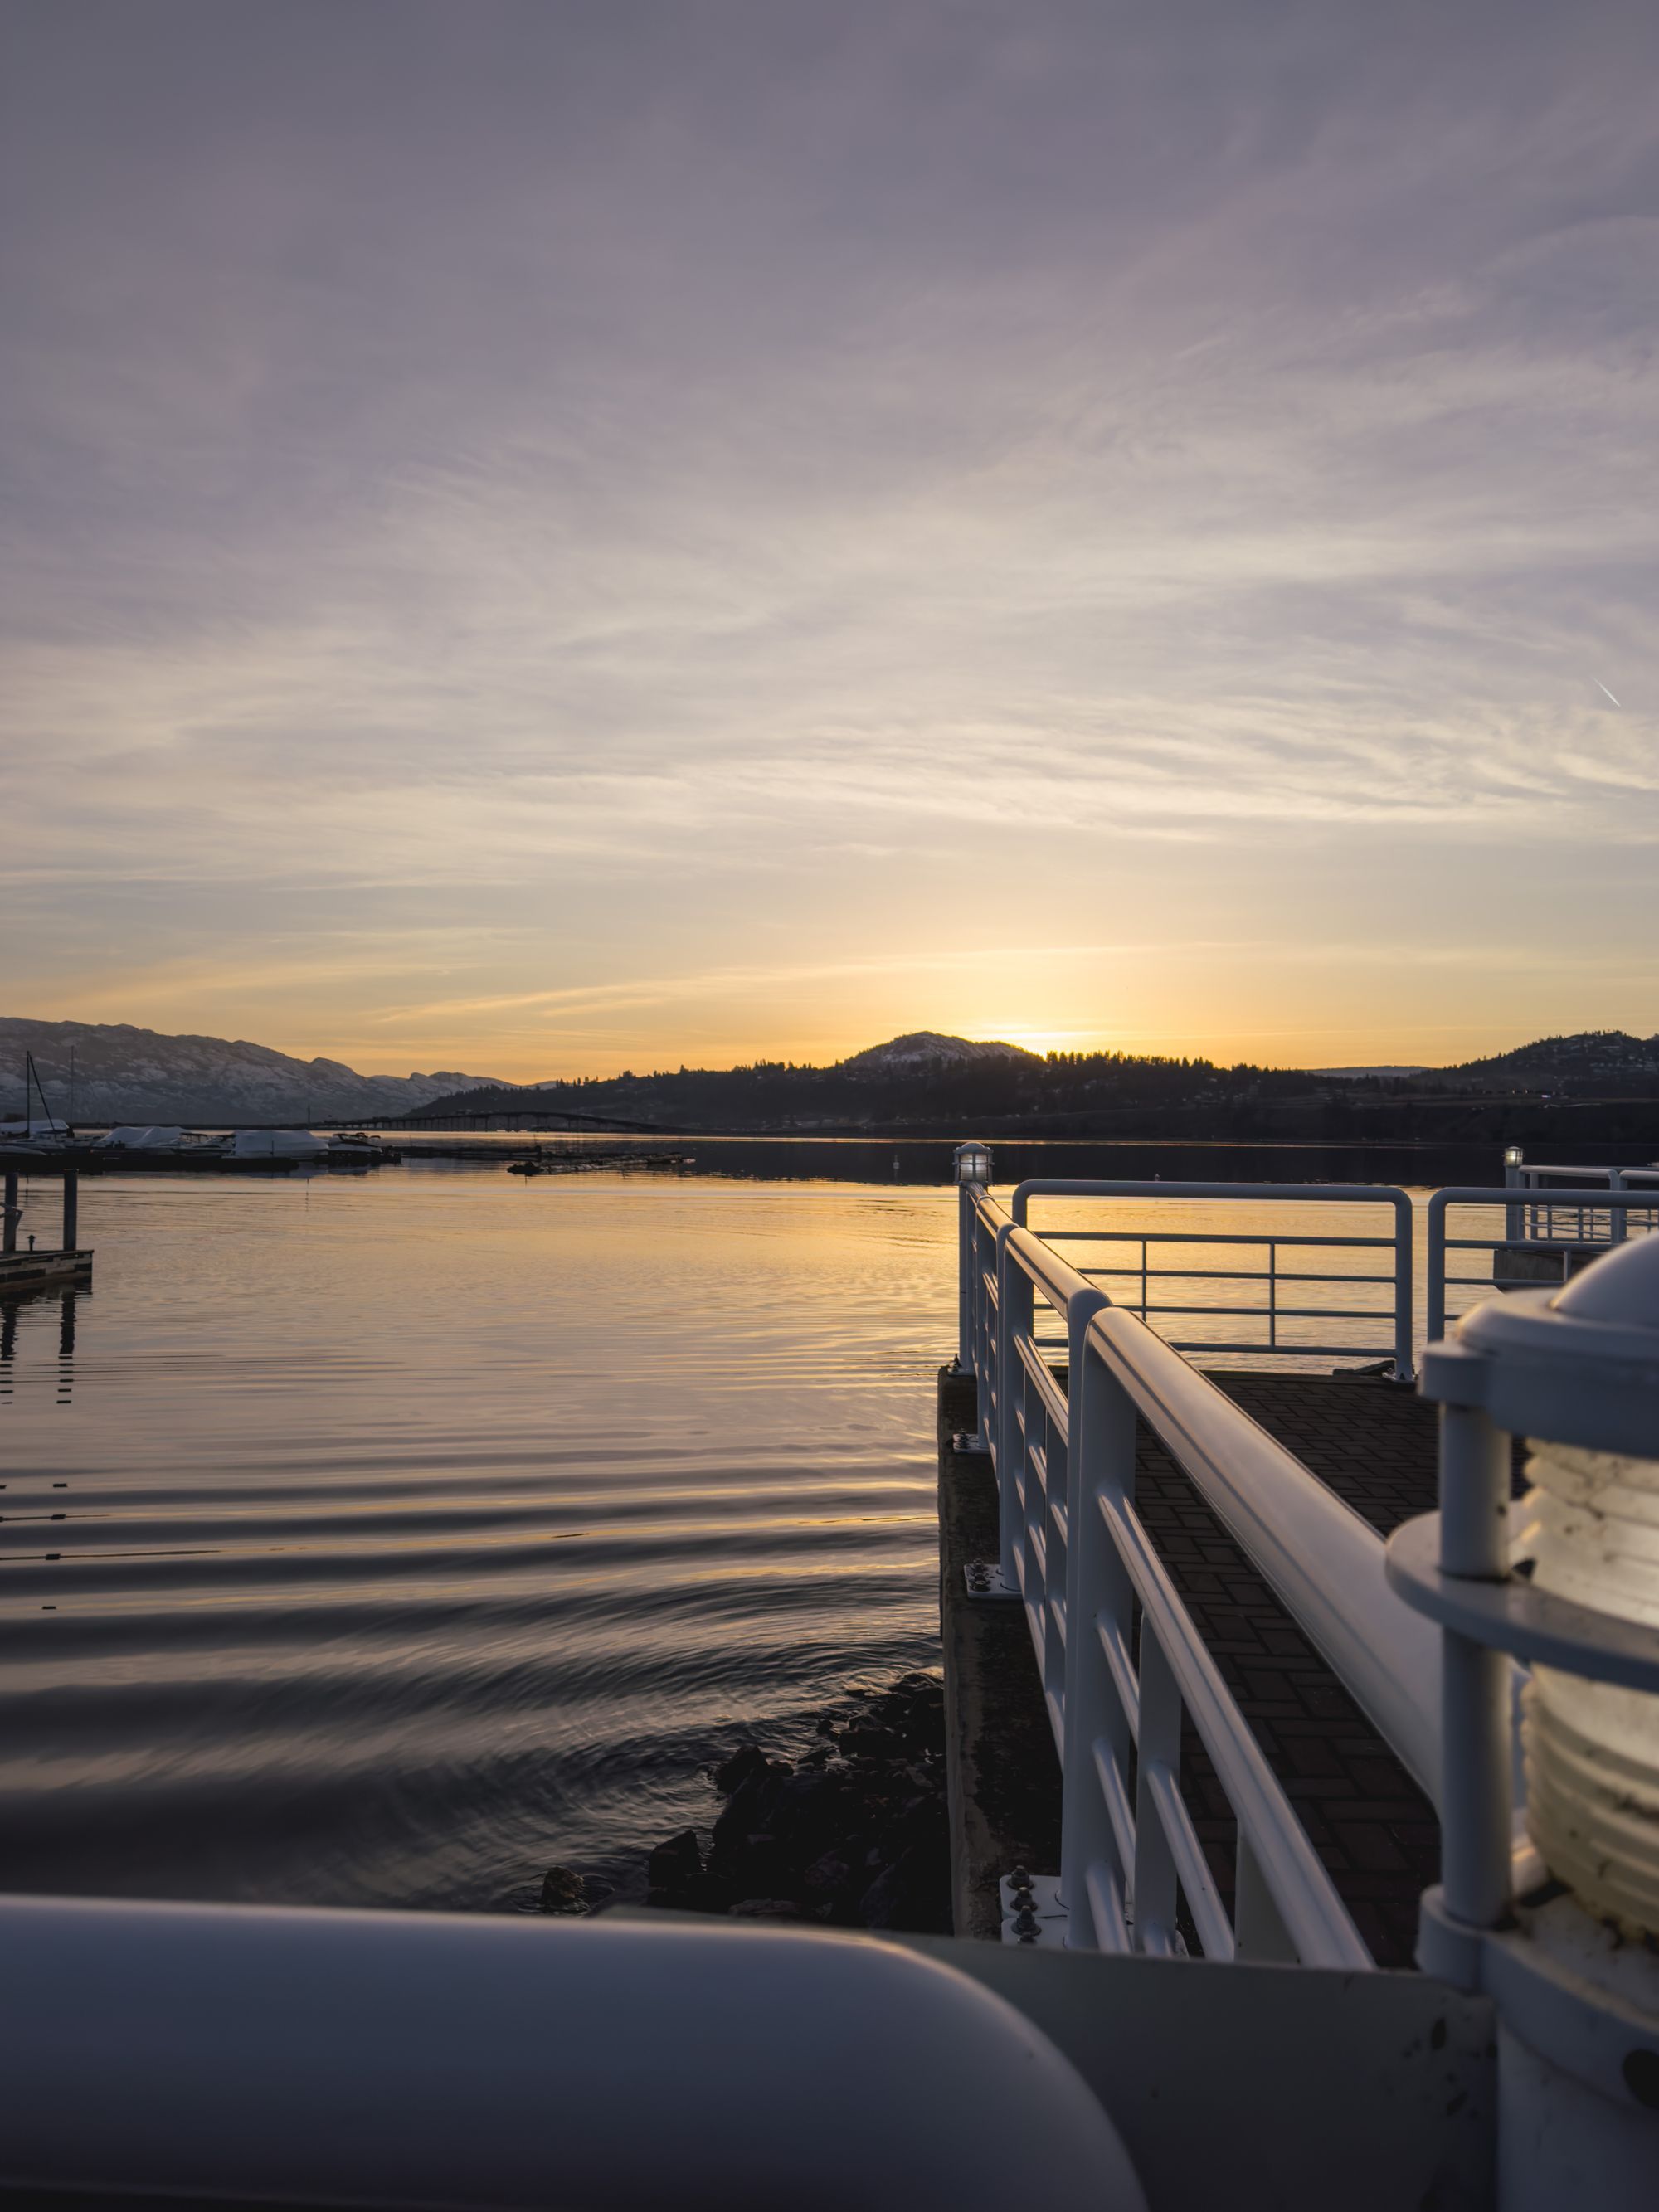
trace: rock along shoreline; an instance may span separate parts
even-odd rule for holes
[[[647,1903],[655,1908],[915,1933],[951,1932],[942,1682],[934,1674],[910,1673],[876,1692],[852,1692],[818,1720],[818,1741],[793,1761],[744,1742],[711,1770],[723,1802],[707,1850],[697,1831],[686,1828],[649,1853]],[[580,1875],[557,1865],[546,1874],[540,1908],[549,1913],[580,1913],[592,1909],[591,1893]]]

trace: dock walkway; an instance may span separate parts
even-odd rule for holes
[[[1412,1966],[1421,1891],[1438,1878],[1439,1827],[1434,1808],[1164,1449],[1142,1425],[1137,1455],[1137,1507],[1167,1571],[1379,1966]],[[974,1428],[973,1382],[945,1370],[940,1386],[940,1512],[946,1679],[963,1684],[950,1722],[954,1745],[968,1755],[952,1834],[962,1839],[956,1874],[958,1933],[995,1934],[1000,1922],[994,1876],[1018,1861],[1048,1872],[1059,1864],[1060,1777],[1022,1607],[972,1603],[963,1595],[962,1567],[969,1558],[996,1555],[998,1506],[988,1457],[951,1449],[951,1431]],[[1407,1389],[1373,1378],[1221,1373],[1212,1377],[1229,1395],[1382,1534],[1437,1502],[1436,1410]],[[1220,1893],[1231,1907],[1236,1832],[1225,1797],[1188,1724],[1182,1750],[1182,1790]]]

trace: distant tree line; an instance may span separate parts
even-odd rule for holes
[[[419,1117],[568,1110],[688,1129],[745,1131],[1025,1129],[1059,1134],[1180,1133],[1195,1136],[1243,1136],[1287,1130],[1325,1137],[1508,1129],[1496,1102],[1560,1099],[1659,1100],[1659,1044],[1608,1032],[1548,1041],[1483,1062],[1415,1074],[1333,1075],[1241,1062],[1226,1067],[1205,1058],[1104,1051],[884,1061],[879,1054],[826,1068],[767,1059],[722,1071],[690,1068],[555,1080],[530,1089],[482,1088],[458,1093],[417,1110]],[[1609,1141],[1641,1141],[1654,1115],[1608,1121]]]

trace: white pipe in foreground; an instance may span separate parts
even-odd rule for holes
[[[714,2208],[1005,2209],[1014,2203],[1145,2212],[1145,2199],[1115,2128],[1072,2066],[1026,2018],[976,1983],[933,1960],[867,1939],[794,1929],[0,1898],[0,2079],[6,2084],[0,2185],[410,2207]]]

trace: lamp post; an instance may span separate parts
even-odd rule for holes
[[[958,1188],[958,1344],[956,1364],[960,1372],[975,1373],[975,1333],[977,1270],[975,1264],[976,1193],[988,1189],[993,1170],[990,1146],[981,1140],[967,1140],[957,1146],[953,1156],[953,1179]]]
[[[989,1187],[992,1170],[992,1156],[989,1146],[980,1140],[969,1140],[958,1145],[954,1152],[954,1180],[960,1186]]]
[[[1438,1621],[1443,1632],[1443,1882],[1423,1899],[1419,1958],[1427,1972],[1493,1998],[1498,2018],[1498,2212],[1541,2212],[1579,2201],[1607,2212],[1651,2206],[1659,2192],[1659,1237],[1623,1243],[1559,1290],[1524,1292],[1481,1304],[1424,1357],[1422,1390],[1441,1405],[1440,1511],[1397,1530],[1388,1548],[1389,1577],[1403,1598]],[[1513,1691],[1516,1661],[1530,1670],[1522,1696],[1525,1825],[1516,1832]],[[1528,1439],[1529,1492],[1519,1506],[1510,1503],[1513,1438]]]
[[[1506,1188],[1521,1187],[1526,1180],[1522,1171],[1523,1164],[1523,1150],[1519,1145],[1513,1145],[1505,1148],[1504,1154],[1504,1182]],[[1505,1238],[1511,1243],[1520,1243],[1524,1234],[1522,1207],[1516,1204],[1505,1208]]]

